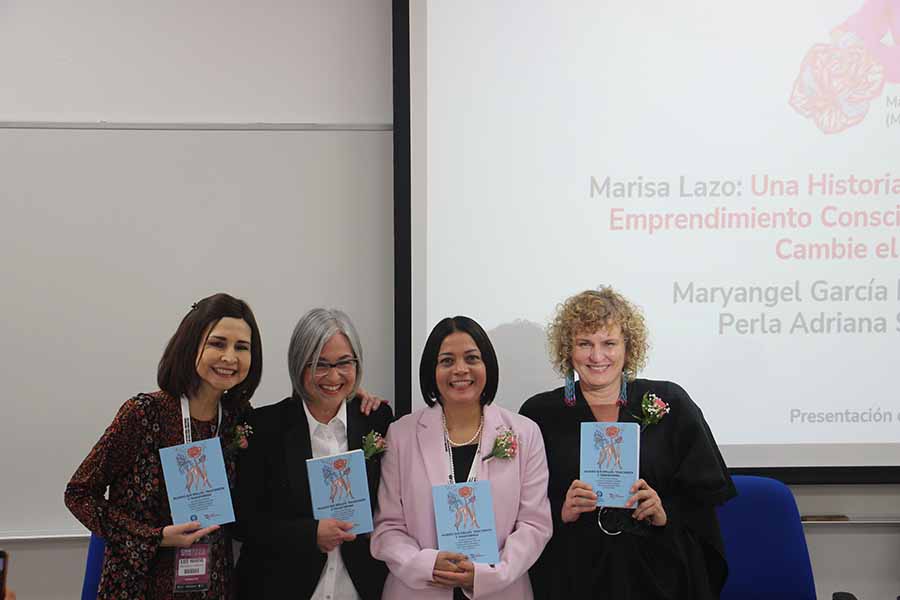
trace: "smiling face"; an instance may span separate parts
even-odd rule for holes
[[[456,403],[472,403],[479,404],[486,381],[486,368],[479,349],[471,336],[463,332],[454,332],[444,338],[438,353],[435,374],[435,380],[441,401],[444,405]]]
[[[196,360],[196,370],[200,380],[199,392],[203,394],[211,393],[218,396],[244,381],[248,374],[251,364],[251,327],[242,319],[224,317],[217,322],[203,339]]]
[[[582,389],[592,391],[604,389],[613,386],[618,389],[625,363],[626,345],[619,325],[613,324],[592,333],[579,333],[574,336],[571,360],[574,370],[578,373]]]
[[[324,407],[332,408],[344,401],[354,388],[357,373],[355,358],[351,344],[343,333],[335,333],[323,346],[317,365],[305,366],[303,373],[303,382],[304,388],[311,402],[317,403]]]

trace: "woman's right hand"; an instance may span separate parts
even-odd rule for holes
[[[435,587],[439,587],[451,589],[459,584],[442,581],[442,573],[462,574],[465,570],[458,565],[467,560],[467,556],[463,554],[444,551],[438,551],[433,568],[432,580],[429,584]]]
[[[577,479],[572,482],[567,492],[561,512],[561,518],[564,523],[571,523],[577,520],[582,513],[595,511],[596,507],[597,496],[593,491],[591,485]]]
[[[162,531],[163,537],[161,544],[164,547],[171,547],[186,548],[191,546],[198,540],[219,529],[219,525],[213,525],[203,529],[197,521],[175,525],[171,525],[164,527]]]
[[[355,540],[356,535],[348,532],[353,528],[353,523],[330,518],[319,520],[317,528],[317,544],[319,548],[324,554],[336,549],[342,542]]]

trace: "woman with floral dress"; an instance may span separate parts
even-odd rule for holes
[[[159,449],[186,443],[182,414],[189,411],[191,440],[221,437],[229,485],[234,487],[235,455],[249,443],[243,424],[250,398],[259,383],[262,371],[262,352],[260,334],[251,308],[243,301],[221,292],[195,303],[170,340],[159,363],[157,378],[160,391],[138,394],[126,402],[70,480],[65,493],[66,506],[89,530],[105,539],[104,564],[98,591],[99,599],[164,600],[175,598],[176,553],[188,547],[204,548],[208,581],[197,590],[176,594],[179,600],[234,597],[231,541],[227,530],[215,526],[202,528],[195,522],[173,524],[160,462]]]

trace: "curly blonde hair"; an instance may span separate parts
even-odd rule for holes
[[[643,314],[640,309],[611,287],[602,285],[598,290],[586,290],[567,299],[557,307],[556,315],[548,327],[548,343],[551,362],[555,370],[563,377],[572,369],[571,356],[575,334],[590,333],[616,325],[620,327],[624,338],[626,350],[624,365],[625,376],[629,380],[633,380],[638,372],[645,366],[649,347],[648,332]]]

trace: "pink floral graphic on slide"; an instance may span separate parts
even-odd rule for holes
[[[817,44],[811,48],[804,59],[801,71],[795,82],[790,101],[791,106],[805,117],[813,119],[820,130],[827,134],[840,132],[861,122],[867,114],[871,100],[881,94],[884,81],[884,71],[882,66],[874,62],[862,45],[839,46],[830,44]]]
[[[865,0],[861,10],[832,31],[832,42],[828,44],[816,44],[807,53],[802,63],[800,72],[795,81],[789,103],[802,116],[812,119],[820,130],[827,134],[838,133],[862,122],[868,112],[871,102],[882,93],[885,82],[900,83],[900,46],[884,44],[881,40],[890,31],[895,41],[900,40],[900,0]]]

